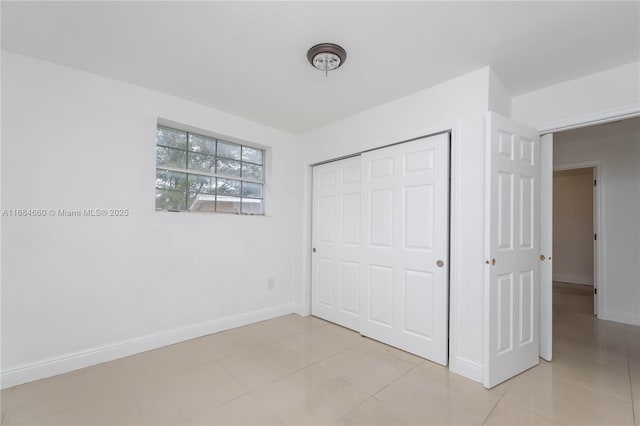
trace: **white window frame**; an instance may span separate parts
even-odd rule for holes
[[[214,196],[215,211],[192,211],[188,201],[188,195],[191,191],[187,188],[185,192],[185,210],[163,209],[158,209],[156,203],[156,212],[200,213],[217,213],[250,216],[266,216],[265,210],[267,186],[266,182],[267,168],[267,157],[269,153],[266,148],[238,141],[233,138],[226,138],[213,135],[209,132],[190,129],[173,123],[167,123],[163,121],[158,121],[156,128],[156,136],[158,129],[163,128],[172,131],[185,133],[187,141],[187,148],[183,149],[165,145],[159,145],[156,137],[155,148],[159,146],[184,152],[187,157],[190,152],[197,153],[189,150],[189,135],[197,136],[216,140],[216,154],[204,154],[214,157],[214,163],[219,159],[222,159],[240,162],[240,175],[242,175],[242,164],[256,165],[262,167],[262,179],[257,179],[238,176],[233,176],[215,172],[213,173],[200,170],[187,168],[159,165],[156,157],[156,174],[159,170],[185,174],[188,181],[189,175],[211,177],[218,179],[240,181],[240,191],[238,196],[226,195],[216,194],[204,194]],[[241,151],[240,159],[218,156],[218,141],[239,146]],[[223,211],[218,211],[218,197],[229,197],[240,200],[240,211],[235,212]],[[262,151],[262,164],[242,160],[242,148],[248,148]],[[242,186],[245,183],[261,184],[261,197],[251,197],[243,195]],[[260,200],[262,206],[261,213],[242,212],[242,205],[245,200]],[[161,189],[156,186],[156,190]]]

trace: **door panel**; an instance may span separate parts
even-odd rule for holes
[[[409,249],[424,250],[432,250],[433,246],[434,220],[432,208],[434,204],[434,186],[430,184],[428,185],[421,185],[405,188],[404,204],[403,208],[406,216],[404,231],[405,248]]]
[[[485,351],[484,386],[491,387],[537,364],[539,351],[539,329],[540,249],[539,241],[540,225],[540,145],[537,132],[490,112],[487,119],[487,211],[486,216],[487,254],[485,288]]]
[[[351,158],[317,166],[313,170],[313,186],[312,243],[316,251],[312,258],[312,314],[355,330],[359,329],[360,265],[361,206],[360,157]]]
[[[448,352],[448,293],[449,135],[443,134],[372,151],[362,154],[362,271],[360,332],[364,335],[437,362],[446,365]]]
[[[356,285],[345,285],[341,286],[340,305],[341,310],[347,313],[357,316],[359,313],[359,285],[357,285],[360,281],[360,262],[355,262],[341,261],[341,276],[340,283],[356,283]]]
[[[369,288],[369,320],[379,325],[386,327],[392,327],[393,320],[392,316],[393,308],[392,304],[393,300],[393,272],[392,267],[375,265],[369,265],[368,285],[364,285]]]
[[[405,270],[403,280],[404,291],[403,294],[403,303],[406,307],[404,314],[405,331],[409,333],[415,334],[422,338],[431,339],[433,334],[434,319],[433,316],[433,310],[424,309],[416,304],[411,303],[412,300],[419,300],[426,301],[426,305],[434,304],[434,274],[429,272]]]

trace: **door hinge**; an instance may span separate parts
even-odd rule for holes
[[[597,288],[594,288],[594,294],[597,295]]]
[[[594,240],[597,240],[597,234],[594,234]]]
[[[598,180],[594,179],[594,186],[597,186],[597,181]]]

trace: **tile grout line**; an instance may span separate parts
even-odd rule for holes
[[[624,328],[625,341],[626,347],[627,361],[627,365],[629,380],[630,391],[631,397],[631,405],[632,417],[634,425],[638,425],[638,420],[640,420],[635,418],[635,404],[633,388],[631,370],[630,359],[629,340],[627,331],[628,327],[625,323]]]
[[[237,378],[221,363],[222,368],[226,371],[247,390],[246,394],[237,397],[229,401],[225,402],[225,404],[232,401],[247,395],[252,395],[256,392],[266,387],[276,383],[313,366],[318,366],[332,376],[339,380],[343,380],[332,372],[318,365],[318,364],[327,359],[338,355],[348,350],[363,344],[365,342],[360,342],[356,344],[348,347],[318,361],[314,361],[309,357],[311,363],[303,367],[281,377],[271,382],[265,384],[253,390],[249,389]],[[294,336],[298,336],[311,331],[315,329],[319,329],[327,326],[329,324],[323,324],[323,325],[278,339],[270,340],[264,343],[275,343],[299,355],[303,355],[283,344],[282,341]],[[269,409],[268,410],[273,416],[287,426],[289,424],[279,417],[276,413]],[[241,352],[242,354],[251,350],[251,349]]]
[[[300,371],[307,367],[304,367],[294,372],[276,380],[268,383],[254,390],[250,389],[242,383],[239,378],[234,375],[221,361],[235,356],[247,353],[262,346],[272,344],[278,344],[281,346],[287,348],[280,341],[292,336],[288,336],[279,340],[277,339],[269,339],[259,345],[219,359],[206,364],[205,365],[216,363],[245,390],[245,393],[239,395],[229,400],[214,406],[209,407],[205,410],[181,420],[188,420],[206,412],[211,409],[217,408],[232,402],[248,395],[252,395],[254,392],[280,380],[283,378]],[[277,414],[269,410],[270,415],[271,414],[284,424],[287,423],[278,417]],[[304,332],[293,334],[296,335],[304,333]],[[321,326],[316,328],[323,327]],[[187,369],[186,371],[191,369]]]
[[[386,389],[393,384],[394,384],[402,378],[407,375],[414,370],[419,367],[419,364],[413,366],[404,373],[383,387],[373,394],[374,397],[378,394]]]
[[[336,424],[340,422],[340,421],[344,419],[355,410],[365,404],[365,403],[375,397],[373,396],[375,395],[369,395],[364,401],[359,404],[358,404],[352,408],[338,419],[336,423]]]
[[[141,420],[143,421],[145,425],[149,424],[145,416],[144,416],[140,407],[140,402],[133,389],[132,384],[128,378],[126,380],[127,389],[129,390],[129,394],[130,394],[136,407],[136,409],[139,415]]]
[[[262,388],[262,387],[252,391],[247,387],[237,378],[220,362],[221,367],[248,392],[231,399],[230,400],[216,406],[212,408],[220,407],[244,397],[249,396],[255,397],[254,392]],[[282,419],[273,411],[269,408],[266,408],[268,412],[284,425],[288,424]],[[267,386],[280,380],[280,379],[265,385],[263,387]],[[286,375],[282,378],[287,377]],[[295,374],[294,372],[290,374]],[[193,416],[189,418],[196,417]],[[202,413],[207,412],[203,411]],[[298,370],[296,371],[302,371]]]
[[[508,391],[512,384],[511,380],[515,378],[515,377],[508,380],[511,382],[506,384],[506,388],[505,390],[500,397],[493,406],[490,411],[485,418],[482,423],[484,426],[493,413],[498,404],[500,403]]]
[[[253,390],[248,389],[246,386],[242,385],[242,382],[236,377],[220,362],[220,364],[223,368],[226,371],[248,391],[248,393],[253,393],[299,372],[303,370],[317,365],[327,359],[335,356],[364,343],[365,342],[360,342],[360,343],[353,345],[333,354],[326,358],[316,361],[309,358],[310,364],[300,368],[277,379],[271,382],[265,384]],[[275,339],[268,341],[268,343],[281,345],[284,348],[304,357],[305,356],[283,344],[282,341],[290,337],[297,336],[312,330],[307,330],[305,331],[279,339]],[[233,355],[233,356],[245,353],[251,350],[252,349]],[[322,368],[333,376],[336,375],[324,368]],[[315,327],[316,328],[320,328],[326,325]],[[231,357],[227,357],[226,359]]]
[[[390,406],[383,401],[376,398],[376,395],[384,390],[396,382],[419,366],[419,365],[414,365],[408,370],[404,373],[374,393],[369,395],[369,397],[360,404],[357,405],[350,410],[342,416],[339,420],[344,418],[356,409],[364,404],[369,400],[374,399],[379,402],[386,406]],[[342,380],[351,385],[367,393],[367,391],[339,377],[338,379]],[[413,417],[403,411],[399,411],[401,412],[411,418]],[[393,407],[389,407],[395,410],[398,410]],[[400,359],[395,357],[393,358]],[[360,343],[363,344],[364,342]]]
[[[420,368],[420,364],[415,365],[397,378],[376,392],[374,393],[372,397],[384,404],[400,412],[413,419],[413,417],[411,414],[387,404],[383,401],[376,398],[377,395],[392,385],[399,381],[399,380],[418,368]],[[429,373],[426,370],[424,371]]]
[[[263,343],[236,353],[201,364],[193,366],[177,372],[163,376],[159,376],[159,378],[165,378],[175,376],[184,372],[210,365],[217,364],[239,384],[246,392],[220,404],[209,407],[205,410],[181,420],[187,420],[196,416],[204,413],[211,409],[216,408],[241,398],[254,392],[246,386],[235,376],[224,365],[221,361],[238,355],[247,353],[259,347],[269,344],[277,344],[286,348],[281,342],[283,340],[293,336],[302,334],[311,330],[309,329],[283,338],[267,339]],[[139,406],[139,402],[134,393],[129,380],[127,380],[127,384],[130,389],[130,391],[136,402],[136,406],[140,415],[142,420],[147,424],[147,419],[143,415]],[[304,367],[296,371],[273,382],[271,382],[255,390],[258,390],[265,386],[276,382],[283,378],[301,371]],[[287,424],[270,410],[268,411],[284,424]],[[315,329],[327,326],[324,324],[313,328]],[[254,324],[270,321],[266,320]],[[250,323],[248,326],[254,325]],[[218,334],[214,332],[212,335]]]
[[[309,358],[312,362],[308,365],[294,371],[271,382],[265,384],[253,390],[249,389],[237,378],[220,362],[221,367],[226,371],[249,392],[219,405],[223,405],[234,400],[242,397],[248,394],[252,394],[270,385],[271,385],[311,367],[317,366],[321,368],[329,374],[339,380],[341,380],[365,392],[369,395],[367,399],[344,414],[340,419],[342,419],[358,407],[370,399],[376,397],[374,396],[410,372],[419,367],[420,364],[412,365],[412,367],[400,376],[373,394],[369,394],[369,392],[354,385],[340,377],[335,375],[333,372],[319,365],[322,362],[366,343],[366,340],[372,340],[365,336],[358,334],[358,337],[364,341],[362,341],[345,348],[329,356],[319,360],[314,361]],[[284,337],[277,339],[270,340],[264,343],[275,343],[286,349],[298,354],[300,353],[288,347],[282,343],[283,340],[309,332],[315,329],[319,329],[327,326],[329,324],[324,324],[320,326]],[[394,359],[410,364],[410,363],[392,354],[387,354],[383,351],[375,350],[375,351],[386,355]],[[269,410],[278,420],[283,421],[276,414]],[[249,352],[250,349],[241,353]]]
[[[309,360],[311,361],[309,365],[305,366],[275,380],[260,387],[251,392],[254,392],[279,381],[295,374],[305,369],[312,367],[317,366],[328,372],[328,373],[339,379],[341,378],[337,376],[332,372],[323,367],[318,365],[319,364],[327,359],[331,358],[340,354],[348,350],[358,346],[364,342],[361,342],[357,344],[344,349],[318,361],[313,361],[310,357]],[[289,348],[285,345],[278,341],[278,343],[285,348],[301,356],[301,354],[294,350]]]

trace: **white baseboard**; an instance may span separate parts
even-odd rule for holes
[[[480,383],[483,383],[483,369],[482,365],[476,362],[460,357],[452,358],[450,364],[449,369],[453,372]]]
[[[556,282],[568,283],[572,284],[587,285],[593,286],[593,279],[588,277],[583,277],[567,275],[553,275],[552,280]]]
[[[625,312],[617,311],[604,311],[599,313],[598,314],[598,318],[602,320],[606,320],[623,323],[627,324],[632,325],[640,326],[640,314],[636,313]]]
[[[0,388],[6,388],[106,362],[150,350],[218,332],[293,313],[298,308],[295,303],[282,305],[209,321],[136,338],[72,353],[20,366],[0,373]]]
[[[303,304],[299,303],[293,303],[292,306],[293,306],[293,310],[292,312],[299,315],[304,317],[310,315],[309,311],[303,307]]]

